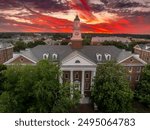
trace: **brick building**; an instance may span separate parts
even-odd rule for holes
[[[39,60],[44,59],[48,59],[59,63],[61,71],[63,72],[61,77],[60,78],[60,83],[66,82],[67,81],[77,86],[80,91],[82,96],[81,101],[81,103],[84,103],[89,100],[84,100],[87,99],[90,95],[90,93],[91,87],[93,83],[93,79],[96,73],[96,68],[98,64],[102,64],[106,62],[107,61],[113,60],[127,68],[127,70],[129,73],[129,80],[133,90],[140,77],[141,69],[145,66],[146,62],[141,59],[138,54],[133,54],[130,52],[123,50],[120,49],[114,46],[83,46],[82,43],[82,38],[80,28],[80,20],[78,16],[77,15],[74,21],[73,34],[73,35],[71,39],[71,45],[40,45],[22,52],[18,54],[15,54],[14,57],[5,63],[6,65],[19,63],[24,64],[36,64]]]
[[[7,61],[13,57],[13,46],[11,44],[1,43],[0,44],[0,64],[2,64]]]
[[[91,44],[92,45],[100,45],[102,43],[107,41],[108,42],[113,42],[111,41],[116,42],[121,42],[125,44],[127,44],[131,43],[131,39],[130,38],[122,37],[115,36],[103,37],[95,36],[97,37],[92,37]]]
[[[134,49],[134,53],[139,54],[141,59],[142,59],[149,64],[150,64],[150,43],[148,44],[140,44],[135,46]]]

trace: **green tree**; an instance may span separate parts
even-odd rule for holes
[[[150,65],[149,65],[145,66],[145,67],[142,72],[141,78],[138,84],[138,86],[136,92],[136,96],[140,102],[144,104],[149,107],[150,107]]]
[[[125,43],[113,41],[105,41],[99,44],[105,45],[109,45],[107,46],[112,45],[118,47],[116,48],[124,49],[128,49],[127,45],[125,45]]]
[[[61,45],[68,45],[70,41],[71,40],[62,40],[61,43]]]
[[[131,109],[131,104],[133,96],[133,93],[130,88],[129,85],[127,78],[126,70],[122,67],[124,66],[119,65],[112,61],[101,65],[98,65],[97,68],[96,75],[94,81],[94,85],[92,89],[92,98],[98,107],[99,111],[106,112],[129,112]]]
[[[6,80],[3,86],[4,86],[4,92],[1,94],[0,99],[0,112],[69,112],[79,101],[79,92],[75,92],[73,96],[73,98],[71,98],[70,93],[70,85],[66,85],[62,84],[59,83],[59,77],[60,73],[59,68],[57,65],[46,60],[44,60],[39,62],[36,66],[23,66],[19,65],[11,66],[6,70],[4,74],[5,74]]]
[[[15,52],[19,52],[20,50],[24,50],[26,47],[26,43],[20,40],[21,41],[17,41],[14,45],[14,48],[13,48]]]
[[[27,45],[27,48],[32,48],[38,45],[45,45],[47,44],[43,41],[41,40],[37,40],[33,42],[29,42]]]
[[[4,77],[3,71],[7,69],[8,68],[4,65],[0,64],[0,96],[3,91],[3,89],[2,85],[5,80],[5,75]]]
[[[90,45],[91,41],[91,38],[87,37],[85,37],[82,42],[84,46],[85,45]]]

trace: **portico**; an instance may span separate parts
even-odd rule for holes
[[[96,64],[92,61],[88,59],[80,52],[76,50],[62,60],[60,70],[61,68],[62,74],[63,72],[62,79],[62,83],[64,82],[68,82],[76,86],[78,86],[78,88],[81,93],[82,98],[86,97],[90,97],[91,92],[90,94],[91,87],[93,83],[93,78],[95,74],[96,70]]]
[[[82,98],[86,97],[90,97],[90,93],[91,87],[93,83],[93,77],[95,76],[96,68],[94,67],[86,67],[88,68],[84,67],[65,67],[61,68],[63,74],[62,78],[62,82],[68,82],[76,86],[77,88],[78,86],[78,88],[81,93]]]

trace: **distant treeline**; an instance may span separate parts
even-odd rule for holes
[[[54,39],[59,38],[67,38],[71,37],[72,33],[21,33],[17,32],[19,33],[15,32],[17,33],[9,32],[11,33],[5,32],[7,33],[0,33],[0,38],[11,38],[17,35],[20,36],[32,36],[40,34],[40,35],[45,36],[43,35],[48,35],[53,36]],[[148,34],[109,34],[93,33],[83,33],[83,37],[93,37],[97,36],[104,37],[116,36],[121,37],[138,38],[146,39],[150,39],[150,35]]]
[[[150,35],[146,34],[105,34],[93,33],[95,34],[91,33],[93,34],[86,33],[84,34],[82,35],[85,36],[83,35],[88,35],[92,37],[98,36],[103,37],[109,37],[113,36],[122,37],[135,38],[149,39],[150,39]]]
[[[27,48],[32,48],[38,45],[46,45],[46,43],[40,40],[37,40],[37,41],[26,43],[23,41],[18,41],[12,45],[14,46],[13,50],[14,48],[14,52],[19,52],[21,50],[25,50]]]

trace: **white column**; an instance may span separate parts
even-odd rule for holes
[[[71,96],[71,100],[73,97],[73,90],[72,89],[73,85],[72,87],[73,83],[73,71],[71,69],[70,74],[70,82],[71,86],[70,90]]]
[[[91,73],[91,87],[93,84],[94,72],[92,70]]]
[[[93,77],[97,76],[96,75],[96,71],[93,71]]]
[[[81,90],[81,94],[83,98],[84,96],[84,84],[85,80],[84,82],[85,76],[85,71],[82,71],[82,81]]]
[[[73,83],[73,71],[71,69],[70,74],[70,81],[72,85]]]
[[[94,83],[94,81],[93,81],[96,75],[96,73],[97,72],[93,71],[91,73],[91,87]]]
[[[63,73],[62,71],[59,77],[59,81],[61,85],[63,82],[62,77],[63,79]]]
[[[95,71],[91,71],[91,85],[95,84],[94,83],[93,80],[96,74],[96,72]]]

